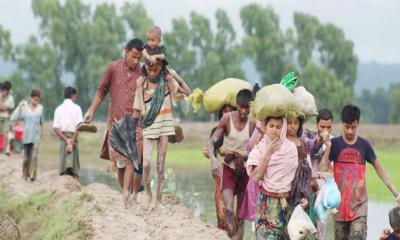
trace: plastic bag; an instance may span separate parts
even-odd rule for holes
[[[304,117],[303,111],[294,94],[285,87],[280,84],[273,84],[264,87],[257,92],[255,100],[251,104],[251,116],[260,121],[264,121],[268,117],[286,117],[295,118],[300,116]]]
[[[195,89],[192,94],[188,97],[188,101],[192,106],[195,113],[199,110],[202,104],[205,110],[210,113],[217,112],[221,110],[224,105],[230,105],[236,107],[237,105],[236,100],[236,96],[239,91],[243,89],[247,89],[251,90],[252,88],[251,84],[244,80],[233,78],[227,78],[215,84],[211,87],[204,93],[199,89]]]
[[[287,228],[290,239],[293,240],[305,239],[306,237],[310,235],[314,235],[317,231],[316,227],[313,224],[311,220],[307,214],[303,209],[299,203],[295,208],[289,220]]]
[[[305,116],[306,121],[317,114],[317,107],[316,105],[314,96],[309,92],[302,86],[298,86],[300,87],[295,88],[293,92],[299,104],[304,112]]]
[[[283,77],[280,83],[282,85],[286,87],[291,91],[297,86],[298,78],[299,77],[295,76],[294,72],[290,72],[285,76]]]
[[[340,205],[341,199],[341,195],[336,183],[335,182],[333,178],[327,178],[327,182],[326,183],[321,189],[316,199],[314,209],[318,217],[321,221],[321,222],[326,223],[327,221],[327,217],[328,217],[330,213],[335,213],[337,212],[336,208]]]

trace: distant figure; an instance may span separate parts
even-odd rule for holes
[[[24,122],[23,143],[24,154],[23,165],[23,179],[33,181],[37,178],[37,163],[38,151],[41,135],[44,118],[43,113],[43,107],[40,103],[41,98],[41,94],[40,90],[32,89],[30,96],[30,102],[22,101],[14,111],[11,117],[11,121],[14,122],[20,120]]]
[[[11,93],[12,84],[8,81],[6,81],[0,85],[0,135],[2,135],[4,139],[4,144],[3,149],[7,149],[8,135],[10,123],[10,115],[15,106],[14,99]],[[9,154],[10,153],[6,151],[6,155],[7,153]]]
[[[78,138],[79,132],[75,129],[79,123],[83,121],[82,112],[80,106],[76,104],[77,98],[77,90],[72,87],[66,87],[64,90],[64,97],[65,99],[62,104],[57,107],[55,111],[54,116],[53,126],[55,133],[59,136],[60,140],[60,147],[59,152],[60,156],[59,163],[59,175],[69,175],[79,180],[79,172],[80,168],[79,157],[79,153]]]

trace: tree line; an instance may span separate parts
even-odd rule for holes
[[[313,93],[319,107],[330,107],[337,115],[344,104],[354,101],[354,86],[358,61],[353,49],[353,43],[346,38],[342,30],[333,24],[323,24],[316,18],[307,14],[296,12],[293,17],[294,27],[283,31],[279,23],[279,18],[272,7],[255,4],[247,4],[240,9],[241,26],[245,35],[239,40],[226,10],[220,9],[216,10],[213,20],[193,11],[188,19],[180,17],[172,20],[172,29],[163,33],[163,43],[167,48],[167,57],[170,65],[179,72],[192,88],[198,87],[204,90],[220,80],[230,77],[245,78],[245,73],[241,66],[245,60],[250,60],[259,74],[263,85],[278,83],[287,72],[294,71],[299,75],[300,83]],[[36,87],[43,91],[43,104],[46,109],[46,118],[52,118],[53,110],[62,99],[62,92],[65,85],[75,85],[79,92],[79,103],[85,111],[88,107],[104,71],[109,63],[122,57],[124,43],[135,36],[144,40],[146,29],[154,24],[154,20],[147,13],[143,3],[125,3],[119,11],[113,3],[105,3],[91,7],[80,0],[53,1],[41,0],[32,0],[32,10],[40,25],[40,33],[30,37],[25,43],[14,46],[9,31],[0,25],[0,57],[17,65],[16,71],[9,76],[2,76],[12,81],[14,95],[19,100],[26,97],[30,89]],[[184,107],[182,103],[178,108],[177,115],[188,120],[208,120],[210,115],[204,112],[185,115]],[[106,118],[106,103],[96,115],[100,119]]]

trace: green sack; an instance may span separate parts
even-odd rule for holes
[[[224,105],[229,105],[237,107],[236,96],[239,91],[243,89],[247,89],[251,90],[253,88],[249,82],[240,79],[232,78],[227,78],[215,84],[211,87],[204,93],[199,89],[195,89],[191,95],[189,96],[188,101],[192,106],[195,112],[197,112],[202,104],[204,108],[207,112],[212,113],[220,111]]]
[[[273,84],[264,87],[257,92],[255,100],[251,104],[251,116],[257,120],[264,121],[268,117],[287,117],[289,118],[304,117],[304,114],[294,94],[287,88],[280,84]]]

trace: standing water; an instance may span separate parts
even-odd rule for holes
[[[185,205],[193,210],[195,214],[207,222],[216,227],[216,219],[214,197],[215,185],[209,174],[208,169],[198,169],[194,172],[188,173],[187,171],[177,172],[175,181],[176,183],[176,194]],[[368,239],[378,239],[383,229],[389,227],[388,214],[389,210],[395,205],[388,203],[379,203],[369,200],[368,225]],[[112,178],[110,174],[102,170],[87,168],[83,168],[81,171],[81,185],[87,185],[95,182],[105,184],[116,190],[120,190],[120,188],[117,180]],[[245,239],[254,239],[250,224],[246,224],[246,235]],[[333,231],[328,237],[328,239],[333,239]]]

